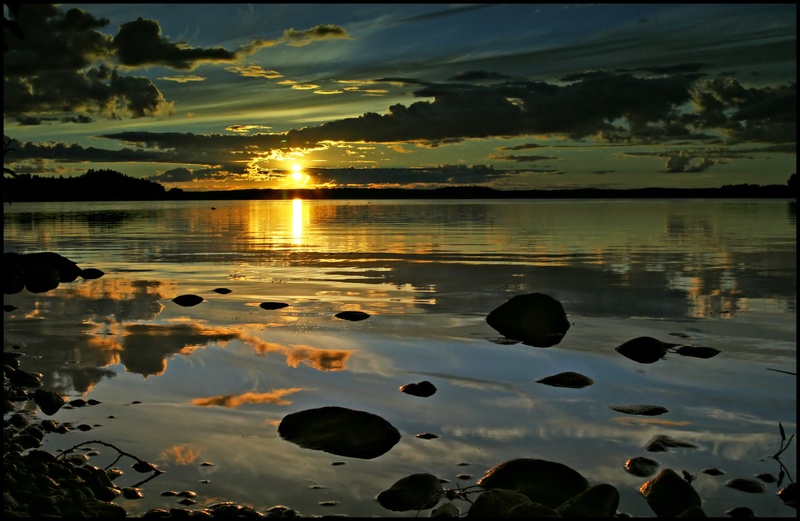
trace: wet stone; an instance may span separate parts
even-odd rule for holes
[[[553,375],[537,380],[536,383],[540,383],[551,386],[577,389],[586,387],[595,383],[592,379],[581,374],[573,372],[564,372]]]
[[[761,493],[765,492],[765,485],[760,481],[749,478],[733,478],[725,483],[725,485],[736,490],[749,493]]]
[[[399,389],[403,393],[419,397],[428,397],[433,395],[438,390],[430,381],[422,381],[417,383],[412,383],[401,386]]]
[[[635,457],[628,460],[625,465],[625,470],[631,474],[640,477],[648,477],[654,474],[660,466],[660,464],[654,460],[644,457]]]

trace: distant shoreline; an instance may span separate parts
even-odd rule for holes
[[[426,200],[467,199],[710,199],[796,199],[796,191],[787,185],[732,185],[719,188],[657,188],[625,189],[600,189],[596,188],[545,190],[499,190],[486,187],[465,186],[432,189],[368,188],[269,189],[252,189],[217,191],[199,191],[195,192],[176,190],[142,193],[117,187],[93,187],[89,190],[32,190],[22,186],[6,187],[6,202],[53,202],[86,201],[136,201],[231,200],[276,200],[293,199],[316,200],[385,200],[389,199]]]

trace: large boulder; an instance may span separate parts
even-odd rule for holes
[[[375,458],[389,451],[401,438],[399,431],[386,420],[372,413],[334,406],[301,411],[287,415],[278,426],[278,432],[281,437],[304,448],[324,451],[332,454],[363,459]]]
[[[561,303],[551,296],[540,293],[532,293],[515,296],[489,313],[486,320],[489,325],[507,338],[520,341],[526,344],[538,347],[548,347],[558,344],[571,326]]]

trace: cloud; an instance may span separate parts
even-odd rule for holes
[[[57,118],[67,121],[71,118],[85,118],[89,116],[102,116],[108,118],[159,116],[172,113],[172,106],[149,79],[121,74],[109,65],[115,57],[115,45],[111,37],[98,31],[108,24],[108,20],[96,18],[82,10],[73,8],[65,12],[50,4],[24,4],[17,19],[26,37],[21,41],[9,41],[9,50],[4,53],[4,118],[13,119],[22,124],[35,124]]]
[[[703,172],[716,163],[714,161],[708,158],[701,158],[699,162],[692,163],[693,158],[690,154],[682,152],[681,154],[668,156],[664,167],[664,172],[669,173],[692,173]]]
[[[225,68],[227,71],[238,74],[244,77],[253,77],[271,79],[281,78],[283,75],[277,71],[265,69],[263,67],[255,65],[236,65]]]
[[[236,53],[220,47],[207,49],[191,47],[180,43],[171,43],[161,36],[161,29],[158,22],[154,20],[147,20],[140,17],[135,21],[121,24],[118,33],[113,40],[116,50],[116,55],[122,65],[130,67],[137,67],[151,65],[162,65],[181,70],[193,70],[200,62],[230,62],[238,59]]]
[[[279,389],[261,393],[255,392],[248,392],[237,395],[224,395],[205,398],[197,398],[191,401],[193,405],[202,406],[220,406],[234,408],[247,404],[262,404],[289,405],[293,402],[283,399],[284,397],[304,390],[303,388],[290,388],[286,389]]]
[[[244,45],[237,50],[237,54],[241,56],[251,55],[263,48],[271,47],[283,44],[294,47],[299,47],[308,45],[316,41],[335,39],[342,39],[349,40],[353,39],[347,31],[342,26],[331,24],[321,24],[309,29],[299,30],[292,28],[285,30],[281,38],[264,40],[266,39],[257,38]]]
[[[172,42],[162,34],[159,22],[140,17],[133,21],[120,24],[117,34],[113,37],[100,31],[110,24],[107,19],[94,17],[86,11],[75,8],[64,11],[54,4],[25,4],[16,18],[25,36],[25,40],[7,39],[8,49],[4,54],[4,117],[25,125],[33,125],[45,122],[97,116],[113,119],[164,116],[174,113],[173,106],[149,79],[126,74],[117,70],[157,66],[189,71],[204,63],[235,63],[262,47],[280,44],[303,46],[319,40],[351,38],[345,29],[337,25],[323,24],[304,30],[288,29],[280,39],[273,41],[255,40],[237,49],[193,47],[181,42]],[[234,65],[227,70],[245,76],[275,79],[283,76],[279,73],[256,66]],[[203,81],[200,76],[162,76],[164,80],[176,82]],[[315,86],[298,86],[297,88],[319,88]]]
[[[550,156],[528,155],[499,154],[498,154],[492,154],[487,157],[487,159],[492,160],[506,161],[521,162],[529,162],[545,160],[558,160],[559,158]]]
[[[308,29],[299,31],[292,28],[284,31],[284,39],[289,46],[304,46],[318,40],[337,39],[352,39],[351,37],[343,27],[331,24],[322,24]]]
[[[158,79],[168,81],[172,81],[178,83],[199,82],[207,80],[205,77],[196,75],[187,75],[179,76],[172,75],[168,76],[163,76]]]

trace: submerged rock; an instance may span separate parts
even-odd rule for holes
[[[363,459],[372,459],[389,451],[401,438],[399,431],[386,420],[372,413],[334,406],[306,410],[287,415],[278,426],[278,433],[284,439],[305,448],[324,451],[332,454]]]
[[[540,293],[532,293],[515,296],[489,313],[486,318],[487,323],[497,331],[509,339],[518,340],[526,344],[538,347],[549,347],[560,343],[570,327],[566,314],[562,305],[558,300],[548,295]]]
[[[526,495],[531,501],[555,508],[584,491],[589,489],[590,485],[587,479],[575,470],[561,463],[531,458],[520,458],[507,461],[496,466],[488,471],[486,475],[478,481],[478,485],[488,490],[495,489],[502,489],[516,491]]]

